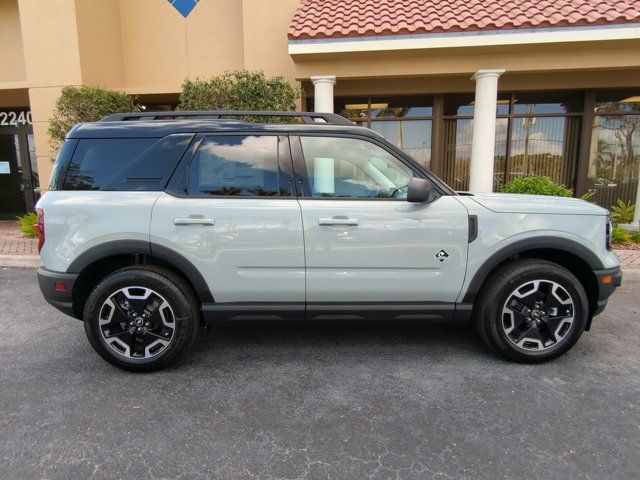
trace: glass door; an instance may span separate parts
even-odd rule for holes
[[[24,213],[26,209],[25,200],[22,182],[23,174],[21,162],[20,147],[20,139],[18,134],[0,134],[0,217],[9,218]]]

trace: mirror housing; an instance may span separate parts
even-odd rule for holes
[[[427,203],[433,201],[435,198],[435,193],[429,181],[418,177],[413,177],[410,181],[408,187],[406,200],[411,203]]]

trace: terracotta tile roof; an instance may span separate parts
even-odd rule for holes
[[[303,0],[294,17],[288,33],[289,39],[298,39],[384,35],[437,33],[522,28],[530,28],[597,25],[640,22],[640,0]]]

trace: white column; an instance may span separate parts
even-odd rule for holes
[[[320,76],[312,76],[311,80],[314,86],[314,112],[334,113],[334,96],[333,92],[336,81],[335,75],[324,75]]]
[[[496,115],[498,84],[498,79],[505,70],[501,69],[491,69],[489,70],[479,70],[471,77],[476,83],[474,116],[469,191],[476,193],[493,192],[494,162]]]

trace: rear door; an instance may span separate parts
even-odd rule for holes
[[[290,149],[287,137],[274,134],[253,133],[198,135],[172,179],[169,190],[161,195],[154,207],[151,225],[151,242],[174,250],[189,259],[204,276],[217,305],[227,304],[229,308],[253,307],[257,310],[268,308],[264,303],[283,302],[303,313],[305,300],[303,235],[300,208],[296,199],[292,194]]]
[[[377,305],[401,302],[428,303],[454,303],[460,291],[465,275],[468,238],[468,212],[455,196],[443,195],[431,203],[417,204],[405,201],[406,188],[413,175],[422,176],[382,144],[367,138],[317,135],[292,138],[296,175],[300,175],[304,188],[299,200],[302,211],[305,241],[308,313],[322,307],[339,309],[350,304]]]

